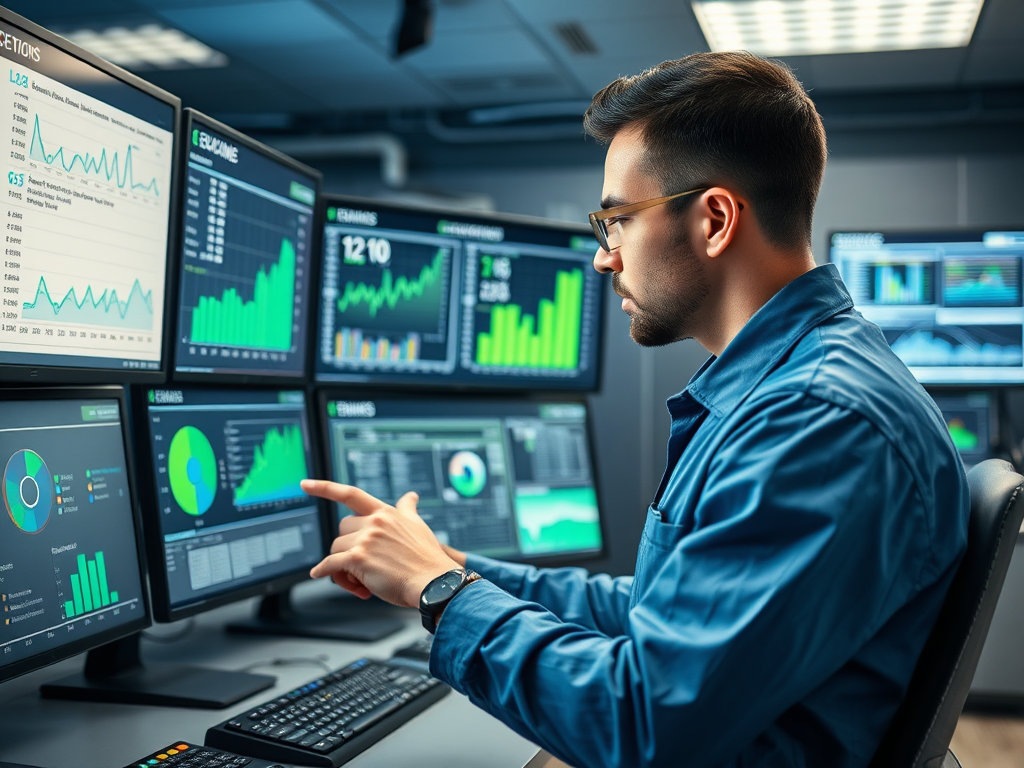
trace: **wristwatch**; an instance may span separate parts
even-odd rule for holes
[[[419,608],[423,625],[426,630],[432,634],[436,633],[437,625],[437,619],[448,604],[459,592],[469,584],[481,578],[479,574],[463,568],[458,568],[447,572],[429,582],[421,594]]]

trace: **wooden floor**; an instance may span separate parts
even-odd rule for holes
[[[1024,718],[1014,718],[1002,716],[991,716],[965,713],[961,717],[950,747],[964,768],[1021,768],[1024,764]]]

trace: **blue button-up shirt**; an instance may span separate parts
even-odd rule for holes
[[[791,282],[754,315],[719,358],[711,358],[668,405],[672,420],[666,473],[647,517],[633,578],[590,577],[581,569],[538,569],[470,555],[467,565],[486,577],[458,594],[443,614],[431,653],[431,672],[523,735],[578,768],[612,766],[823,766],[841,768],[867,765],[903,695],[964,549],[969,500],[963,468],[937,408],[889,348],[880,331],[857,312],[834,266],[819,267]]]

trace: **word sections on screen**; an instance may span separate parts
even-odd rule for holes
[[[590,264],[597,244],[583,229],[572,225],[536,224],[523,220],[440,213],[328,198],[325,221],[317,378],[322,381],[480,385],[512,388],[593,389],[597,386],[603,283]]]
[[[0,172],[7,180],[0,346],[0,365],[161,371],[163,360],[163,327],[177,108],[176,99],[90,63],[12,26],[21,42],[19,47],[0,46],[5,71],[0,83],[10,146],[4,154]],[[0,29],[6,37],[14,34],[5,23]]]

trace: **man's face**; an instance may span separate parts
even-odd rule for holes
[[[631,214],[609,224],[620,229],[622,246],[609,253],[600,248],[595,255],[594,266],[599,272],[612,272],[613,289],[623,298],[622,308],[631,317],[630,334],[634,341],[643,346],[659,346],[693,336],[694,320],[709,291],[705,270],[688,237],[685,215],[672,214],[671,205],[659,205]],[[642,170],[644,149],[641,130],[627,129],[618,133],[611,143],[606,157],[602,207],[622,205],[659,197],[664,194],[657,181]]]

